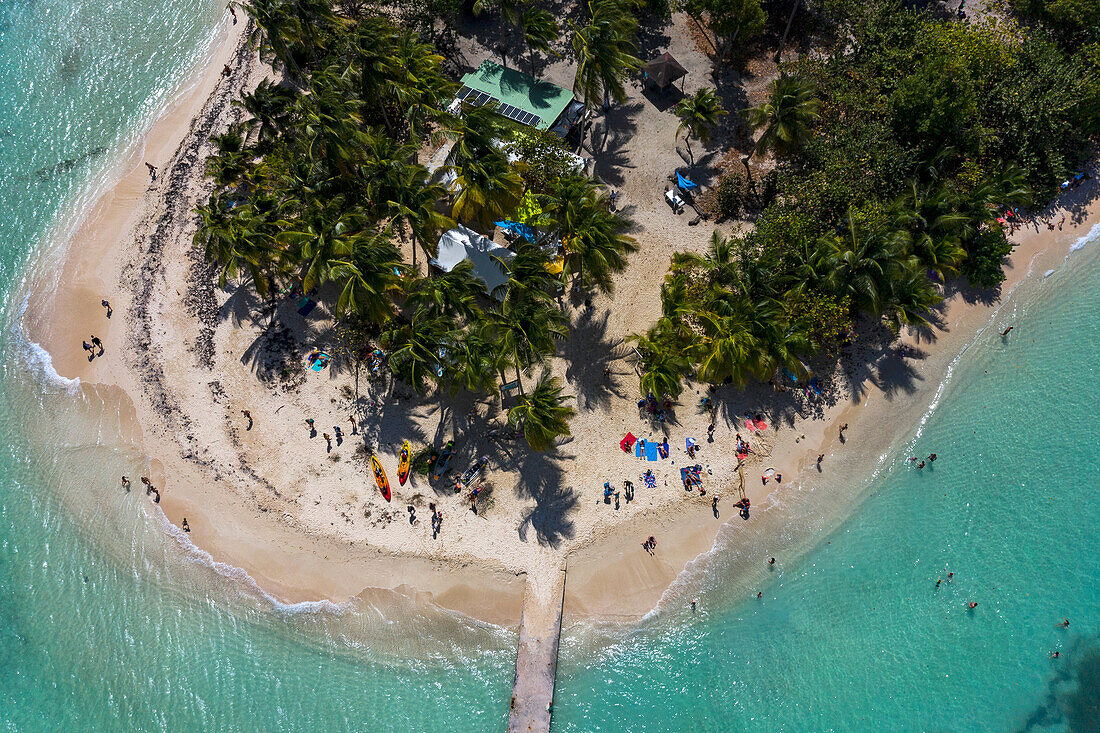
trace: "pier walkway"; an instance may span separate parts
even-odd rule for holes
[[[549,733],[556,672],[557,657],[561,626],[566,574],[564,565],[559,570],[537,575],[531,573],[527,575],[508,728],[509,733]]]

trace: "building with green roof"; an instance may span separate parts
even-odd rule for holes
[[[564,136],[576,120],[583,105],[575,101],[572,91],[512,69],[506,68],[490,60],[484,60],[476,70],[465,75],[462,79],[462,86],[457,95],[457,100],[481,106],[492,101],[498,102],[498,111],[503,115],[520,123],[543,130],[550,130]]]

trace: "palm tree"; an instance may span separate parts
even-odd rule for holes
[[[414,388],[418,394],[425,394],[430,384],[439,380],[444,370],[441,344],[449,344],[456,327],[453,321],[446,318],[425,313],[416,313],[410,322],[394,327],[382,333],[381,344],[388,350],[390,369],[396,377]]]
[[[897,332],[904,325],[928,325],[928,312],[943,299],[918,267],[908,266],[893,275],[890,294],[886,308],[887,323]]]
[[[311,86],[311,93],[298,98],[298,107],[303,123],[301,128],[306,139],[309,158],[316,165],[324,164],[345,179],[353,179],[356,166],[361,162],[364,150],[369,141],[367,134],[362,128],[363,120],[360,113],[363,103],[352,90],[351,67],[333,65],[314,73]]]
[[[241,125],[231,125],[227,131],[211,138],[219,152],[206,160],[206,175],[214,179],[219,187],[237,186],[246,176],[253,160],[253,153],[246,147]]]
[[[581,96],[587,109],[592,109],[597,100],[602,100],[605,108],[609,108],[612,99],[620,103],[625,101],[626,95],[624,84],[629,75],[641,66],[641,60],[635,56],[637,21],[635,16],[622,0],[588,0],[589,23],[582,28],[570,23],[573,32],[572,45],[577,61],[573,90]]]
[[[524,183],[503,154],[494,149],[477,160],[464,160],[457,168],[456,186],[459,190],[452,206],[452,218],[465,221],[484,231],[491,221],[509,218],[517,208],[523,195]]]
[[[890,291],[891,278],[905,258],[894,240],[877,231],[860,232],[849,209],[847,237],[835,235],[827,237],[821,243],[826,250],[832,268],[828,280],[834,294],[850,296],[854,306],[871,313],[880,314],[884,311]]]
[[[545,303],[553,302],[549,292],[556,282],[549,272],[550,261],[545,250],[541,246],[520,239],[515,245],[515,252],[511,256],[493,255],[493,259],[508,278],[493,290],[492,295],[505,306],[513,302],[528,300],[536,300]]]
[[[293,114],[294,104],[298,94],[293,90],[275,83],[268,79],[263,79],[252,93],[245,94],[241,100],[234,100],[232,104],[245,110],[252,118],[246,123],[249,130],[254,131],[261,150],[266,151],[278,135],[287,129]]]
[[[424,137],[430,123],[441,118],[439,110],[453,98],[457,85],[444,74],[442,67],[444,59],[431,44],[424,43],[416,32],[406,29],[398,35],[388,62],[386,83],[388,94],[398,105],[410,139],[419,141]],[[391,128],[391,133],[406,132]]]
[[[961,238],[970,221],[967,215],[954,209],[950,194],[942,186],[934,188],[920,185],[914,180],[906,191],[893,205],[894,224],[898,229],[897,235],[904,248],[918,257],[925,268],[934,272],[942,281],[956,274],[960,264],[967,255],[961,244]]]
[[[483,327],[468,328],[451,346],[451,352],[447,361],[445,376],[452,394],[464,391],[476,394],[484,394],[493,390],[496,385],[498,370],[498,350],[487,329]]]
[[[342,257],[354,248],[347,240],[362,229],[356,216],[342,215],[343,201],[338,197],[325,203],[315,200],[310,202],[309,208],[301,217],[278,222],[282,230],[276,237],[277,241],[287,249],[299,263],[302,288],[307,292],[332,280],[334,264],[342,261]]]
[[[546,209],[553,217],[555,233],[560,237],[564,251],[565,266],[562,276],[572,275],[585,284],[593,284],[606,294],[613,290],[612,275],[625,269],[628,255],[638,249],[634,239],[624,234],[630,227],[630,222],[620,214],[611,211],[608,196],[590,179],[583,175],[576,174],[557,179],[548,198]]]
[[[440,233],[454,226],[454,220],[437,210],[437,203],[446,197],[447,191],[443,184],[431,181],[430,174],[424,166],[417,164],[405,166],[401,183],[391,199],[387,202],[394,220],[404,224],[412,239],[412,255],[414,272],[416,267],[416,249],[418,243],[430,257],[434,254],[432,245]]]
[[[529,51],[529,60],[532,77],[535,72],[535,51],[540,51],[544,54],[549,54],[551,50],[551,45],[559,36],[559,27],[552,13],[544,8],[528,7],[521,11],[519,20],[525,44]]]
[[[406,307],[414,312],[425,312],[435,316],[442,316],[472,322],[481,313],[477,298],[485,293],[484,284],[474,276],[472,262],[464,259],[449,272],[445,272],[433,277],[419,278],[409,285]]]
[[[676,130],[675,137],[686,130],[685,139],[692,165],[694,165],[694,157],[690,145],[690,138],[694,137],[701,142],[708,142],[712,128],[717,125],[720,117],[728,113],[721,105],[721,101],[712,89],[703,88],[699,90],[692,96],[681,99],[675,107],[675,112],[681,121]]]
[[[556,349],[556,341],[568,336],[568,320],[546,295],[530,287],[512,287],[501,304],[498,312],[492,314],[490,322],[495,343],[500,352],[514,368],[522,390],[522,371],[552,355]]]
[[[683,378],[690,372],[690,363],[670,338],[663,336],[658,330],[652,329],[646,335],[634,335],[629,337],[636,342],[638,350],[643,356],[643,365],[640,380],[640,390],[642,395],[650,394],[675,400],[683,391]]]
[[[522,426],[526,441],[533,450],[544,451],[552,447],[558,438],[570,436],[568,420],[575,415],[575,410],[564,403],[572,397],[563,395],[559,380],[544,372],[533,392],[529,394],[521,396],[517,405],[508,411],[508,423],[513,427]]]
[[[271,246],[269,237],[262,233],[262,220],[255,216],[251,206],[240,206],[230,209],[225,196],[214,194],[207,205],[198,207],[200,225],[194,236],[195,243],[204,248],[206,259],[219,265],[218,286],[223,289],[230,280],[236,280],[246,271],[251,278],[255,289],[262,297],[266,297],[270,289],[270,272],[278,267],[279,252]]]
[[[751,331],[741,312],[723,316],[704,311],[696,315],[702,331],[690,347],[690,352],[698,366],[697,375],[700,380],[713,383],[721,383],[728,379],[738,386],[744,386],[750,377],[766,377],[767,367],[760,341]]]
[[[339,240],[341,248],[337,259],[330,264],[331,280],[344,281],[335,309],[336,318],[342,318],[349,310],[369,323],[381,324],[389,320],[394,310],[390,295],[400,289],[399,273],[404,266],[399,251],[392,241],[391,230],[387,227],[379,231],[363,231]]]
[[[763,129],[751,152],[741,159],[751,180],[748,164],[750,158],[760,152],[774,151],[778,155],[788,155],[794,152],[809,135],[809,127],[819,116],[820,102],[815,98],[812,86],[802,77],[783,74],[772,82],[768,100],[762,105],[746,111],[746,122],[753,131]]]
[[[294,58],[294,49],[302,44],[303,32],[301,21],[290,12],[289,5],[285,0],[249,0],[243,3],[236,2],[232,3],[256,20],[257,27],[252,36],[252,43],[258,46],[261,54],[267,57],[272,57],[295,76],[300,78],[303,72]]]

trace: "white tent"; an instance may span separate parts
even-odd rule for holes
[[[437,256],[429,261],[433,266],[449,273],[456,265],[465,260],[470,260],[473,265],[473,274],[484,283],[489,293],[507,281],[507,276],[494,256],[506,259],[512,258],[514,253],[460,224],[442,235],[438,243]]]

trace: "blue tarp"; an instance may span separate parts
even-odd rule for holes
[[[699,185],[684,177],[678,172],[676,174],[678,188],[684,191],[688,191],[697,188]]]
[[[655,461],[659,460],[658,444],[651,442],[647,442],[646,447],[646,459],[649,461]]]
[[[536,239],[535,234],[531,228],[527,225],[522,223],[509,220],[495,221],[495,225],[523,237],[531,243],[536,243]]]

